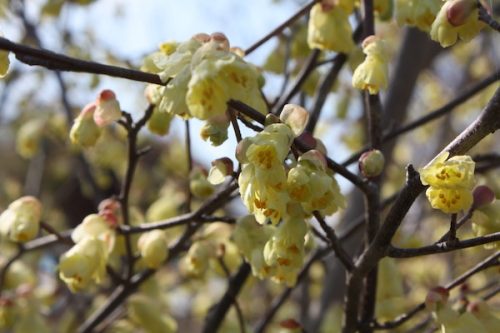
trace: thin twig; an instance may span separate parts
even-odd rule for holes
[[[284,29],[292,24],[298,19],[307,13],[311,8],[318,0],[314,0],[307,4],[303,7],[295,14],[269,33],[252,45],[245,50],[245,54],[247,55],[251,53],[270,39],[275,36],[282,32]]]

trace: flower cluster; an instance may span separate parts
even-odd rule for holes
[[[468,41],[475,37],[485,25],[485,23],[479,20],[478,12],[477,1],[473,0],[448,0],[441,8],[431,27],[430,35],[433,40],[439,42],[443,47],[447,47],[453,45],[459,40]]]
[[[316,150],[311,150],[299,157],[297,161],[292,158],[285,165],[293,139],[302,133],[308,119],[306,110],[296,105],[286,105],[280,116],[281,123],[273,123],[266,126],[263,131],[250,138],[246,138],[239,143],[236,155],[243,167],[238,180],[243,202],[253,216],[239,220],[233,236],[240,250],[252,267],[253,273],[260,278],[269,277],[278,282],[295,285],[296,276],[303,262],[305,238],[307,231],[305,219],[315,211],[325,215],[332,214],[345,204],[336,180],[326,167],[326,160],[323,154]],[[264,226],[259,227],[256,222]]]
[[[18,199],[11,203],[5,211],[0,216],[0,234],[10,239],[11,241],[24,243],[36,237],[39,230],[42,208],[41,203],[34,197],[30,196],[26,196]]]
[[[147,57],[143,69],[158,74],[167,86],[152,86],[150,94],[152,103],[156,104],[158,112],[164,112],[186,118],[192,117],[207,121],[208,127],[203,130],[202,136],[205,140],[210,139],[212,144],[219,145],[226,139],[229,120],[226,116],[227,102],[232,99],[241,101],[261,112],[265,112],[267,108],[259,90],[260,74],[256,68],[243,60],[241,50],[230,48],[228,39],[221,33],[215,33],[211,35],[203,34],[197,34],[187,41],[182,43],[171,42],[163,44],[159,51]]]
[[[472,189],[474,182],[474,172],[475,162],[468,156],[455,156],[447,160],[449,153],[445,151],[436,157],[426,166],[420,170],[420,178],[423,185],[430,185],[426,192],[427,197],[433,208],[438,209],[446,213],[456,213],[460,211],[469,209],[473,202]]]
[[[366,55],[365,59],[354,71],[352,79],[352,84],[355,88],[363,90],[368,90],[370,94],[374,94],[378,93],[380,89],[386,89],[388,82],[388,55],[384,41],[378,37],[374,36],[369,36],[362,42],[363,51]]]
[[[395,0],[395,17],[399,25],[405,24],[411,26],[415,26],[424,31],[428,32],[441,6],[442,0]]]
[[[101,134],[101,128],[110,124],[121,118],[121,111],[120,106],[113,91],[109,90],[102,90],[96,100],[86,105],[75,120],[70,132],[70,138],[72,143],[83,147],[91,147],[95,145]]]

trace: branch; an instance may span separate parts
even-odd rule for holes
[[[318,0],[314,0],[307,4],[291,17],[276,28],[262,38],[251,46],[245,50],[245,56],[251,53],[270,39],[274,36],[280,33],[287,27],[292,24],[298,19],[307,13]]]
[[[426,188],[421,184],[418,173],[409,165],[408,172],[407,183],[389,212],[383,224],[370,246],[360,257],[350,277],[348,285],[345,316],[345,321],[343,329],[343,333],[352,333],[357,329],[358,323],[358,318],[359,298],[358,291],[360,290],[363,277],[370,271],[385,254],[390,245],[391,240],[398,229],[409,209],[417,197]],[[454,140],[443,150],[450,152],[450,157],[465,153],[476,144],[489,134],[495,132],[500,126],[500,88],[498,88],[489,103],[474,122],[470,125]]]
[[[251,272],[251,268],[249,264],[245,262],[240,267],[237,273],[229,280],[229,284],[227,289],[221,300],[214,305],[208,312],[202,332],[205,333],[217,332],[229,309],[234,302],[236,305],[236,298]]]
[[[492,17],[485,8],[481,5],[479,1],[478,0],[479,8],[478,14],[479,16],[479,20],[484,22],[488,25],[494,30],[498,32],[500,32],[500,23],[493,19]]]
[[[451,112],[458,106],[471,98],[492,84],[500,80],[500,71],[497,71],[483,80],[474,85],[459,95],[455,97],[452,101],[418,119],[392,131],[384,135],[382,139],[382,144],[389,142],[403,134],[417,128],[441,117]],[[357,161],[361,155],[369,146],[365,146],[361,151],[354,154],[341,164],[347,166]]]
[[[387,256],[395,258],[407,258],[419,256],[429,255],[448,252],[456,250],[463,249],[500,241],[500,232],[496,232],[491,234],[461,241],[447,242],[449,241],[440,242],[436,244],[417,248],[400,248],[391,246],[387,252]]]
[[[497,252],[488,257],[469,270],[458,277],[443,287],[448,290],[448,291],[460,285],[472,276],[488,268],[499,265],[498,259],[500,256],[500,251]],[[408,312],[396,318],[395,320],[386,322],[381,324],[375,323],[374,329],[380,330],[393,329],[401,325],[410,319],[415,315],[421,311],[425,309],[425,303],[422,302],[414,308]]]
[[[108,75],[109,76],[123,78],[135,81],[150,83],[161,85],[165,84],[160,79],[158,75],[135,70],[97,63],[90,61],[85,61],[60,54],[44,49],[39,49],[12,42],[0,36],[0,49],[13,52],[18,60],[30,66],[41,66],[52,70],[78,72]]]

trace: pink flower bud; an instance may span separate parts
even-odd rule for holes
[[[449,292],[446,288],[439,286],[438,287],[432,288],[428,293],[425,300],[425,304],[427,309],[431,311],[435,311],[436,310],[438,305],[443,305],[447,303],[449,296]]]
[[[217,49],[225,51],[229,51],[230,47],[229,41],[227,37],[223,33],[219,32],[215,32],[210,35],[210,41],[211,41],[217,44]]]
[[[227,157],[222,157],[211,162],[212,166],[209,172],[208,178],[207,179],[211,184],[216,185],[222,183],[225,179],[226,176],[232,175],[234,168],[232,160]]]
[[[200,33],[193,35],[191,38],[202,43],[207,43],[211,39],[210,35],[209,35],[205,33]]]
[[[481,185],[476,187],[473,192],[473,205],[474,209],[482,207],[487,205],[491,203],[495,200],[495,194],[489,187],[485,185]]]
[[[476,6],[476,1],[470,0],[454,0],[449,6],[446,11],[446,16],[449,23],[454,26],[459,26],[464,24],[466,20],[475,8]]]
[[[96,108],[94,114],[94,120],[97,125],[101,127],[108,125],[117,120],[121,118],[121,109],[118,101],[117,101],[115,93],[111,90],[106,89],[102,91],[96,101]]]

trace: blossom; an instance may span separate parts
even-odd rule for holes
[[[265,262],[263,253],[265,245],[274,233],[275,227],[270,225],[261,225],[258,223],[253,215],[248,215],[238,219],[232,235],[232,239],[247,262],[251,265],[253,275],[262,279],[268,276],[272,271],[272,267]]]
[[[39,230],[42,208],[40,201],[34,197],[30,196],[24,196],[12,202],[4,212],[0,216],[0,232],[3,236],[8,237],[11,241],[24,243],[36,237]]]
[[[72,292],[77,292],[87,287],[91,281],[98,283],[102,282],[105,277],[106,273],[107,250],[104,242],[95,237],[86,237],[77,243],[68,251],[61,256],[59,264],[59,276],[67,285]]]
[[[467,42],[476,36],[485,25],[485,23],[479,20],[478,9],[476,5],[476,1],[470,0],[448,0],[441,8],[432,25],[430,33],[431,39],[440,43],[442,47],[447,47],[456,43],[459,39]]]
[[[102,241],[105,246],[106,250],[108,254],[113,250],[115,243],[116,236],[115,231],[111,228],[109,224],[104,217],[97,214],[91,214],[86,216],[82,222],[74,229],[71,235],[72,240],[76,243],[82,242],[85,238],[93,237],[98,239]]]
[[[246,145],[244,151],[240,152],[244,161],[243,168],[238,180],[240,187],[240,192],[244,203],[250,212],[254,213],[258,222],[263,223],[269,219],[275,224],[277,223],[286,211],[286,205],[289,200],[288,194],[286,191],[286,172],[283,164],[284,160],[288,154],[292,140],[294,136],[290,128],[283,124],[271,124],[265,128],[263,132],[259,133],[254,137],[246,140],[242,145]]]
[[[333,176],[327,174],[326,163],[323,156],[319,151],[311,150],[299,158],[298,164],[290,169],[287,178],[287,187],[290,197],[294,200],[301,203],[302,207],[307,214],[310,214],[316,210],[325,215],[332,214],[345,206],[345,199],[340,192],[338,184]]]
[[[295,285],[298,273],[303,265],[305,237],[307,233],[307,227],[303,215],[299,214],[300,215],[288,216],[278,225],[273,235],[266,244],[264,248],[264,257],[266,264],[274,268],[271,278],[280,283],[284,283],[290,287]]]
[[[338,52],[348,53],[353,49],[354,45],[352,37],[352,29],[349,22],[349,16],[342,6],[318,3],[311,8],[308,26],[308,32],[307,41],[310,48],[317,48],[323,50],[328,50]]]
[[[101,134],[101,129],[97,125],[94,120],[94,114],[96,107],[95,103],[91,103],[86,105],[75,120],[71,128],[70,133],[70,139],[73,144],[82,146],[83,147],[91,147],[95,145]]]
[[[366,55],[365,59],[355,70],[352,77],[352,83],[353,87],[363,90],[368,90],[370,94],[376,94],[381,89],[386,89],[388,82],[388,57],[384,41],[378,37],[374,36],[368,36],[363,42],[363,51]]]
[[[431,186],[426,190],[426,195],[433,208],[441,210],[446,213],[456,213],[462,210],[469,209],[473,201],[472,188],[474,184],[474,170],[475,162],[468,156],[455,156],[447,160],[450,152],[442,152],[426,166],[420,170],[420,177],[422,184]]]
[[[155,269],[160,267],[163,262],[164,262],[168,255],[168,241],[164,231],[160,230],[152,230],[141,235],[138,241],[138,245],[137,246],[141,256],[142,260],[146,267]]]

